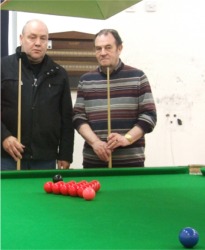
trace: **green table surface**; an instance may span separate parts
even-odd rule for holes
[[[184,249],[178,239],[179,231],[183,228],[189,226],[195,228],[199,234],[199,241],[195,249],[205,249],[205,175],[190,175],[187,167],[173,167],[162,167],[114,169],[76,170],[24,171],[1,171],[1,249],[99,249],[175,249]],[[90,181],[96,179],[100,181],[101,187],[94,200],[86,202],[83,198],[44,193],[43,184],[51,179],[57,173],[61,174],[66,182],[73,180],[78,181],[85,180]]]

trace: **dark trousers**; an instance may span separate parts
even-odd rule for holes
[[[43,160],[45,161],[39,160],[21,160],[21,170],[43,170],[56,169],[56,160]],[[17,170],[17,162],[10,158],[1,158],[1,169],[2,171],[7,170]]]

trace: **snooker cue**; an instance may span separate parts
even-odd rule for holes
[[[19,59],[19,72],[18,89],[18,113],[17,130],[17,138],[19,143],[21,143],[21,67],[22,69],[21,64],[22,62],[20,57]],[[19,158],[17,161],[17,170],[20,170],[21,168],[21,161]]]
[[[108,136],[110,135],[111,131],[111,119],[110,104],[110,74],[109,67],[107,67],[107,113],[108,119],[107,117],[108,129]],[[108,167],[111,168],[112,168],[112,152],[109,158],[109,162]]]

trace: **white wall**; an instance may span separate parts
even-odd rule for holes
[[[126,63],[141,69],[146,73],[150,81],[156,102],[158,113],[158,123],[153,133],[146,136],[146,166],[154,166],[198,164],[205,163],[204,148],[205,150],[205,100],[205,31],[205,17],[204,12],[205,4],[205,0],[144,0],[136,5],[128,11],[124,11],[106,20],[96,20],[25,13],[17,13],[17,34],[19,35],[25,22],[32,18],[40,18],[46,22],[50,32],[75,31],[94,33],[98,32],[101,28],[113,28],[118,30],[124,42],[124,49],[121,58]],[[73,168],[82,168],[82,152],[83,140],[76,132],[76,135]],[[145,9],[145,4],[150,1],[156,5],[156,12],[147,12]],[[18,44],[18,39],[13,38],[13,44]],[[177,119],[182,120],[182,125],[178,125]],[[75,101],[76,93],[72,93],[74,103]],[[10,47],[10,52],[13,52],[13,47]]]

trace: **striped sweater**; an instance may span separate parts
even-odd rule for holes
[[[157,118],[156,113],[156,109],[150,85],[146,76],[141,70],[125,65],[121,62],[117,70],[113,71],[110,76],[110,103],[111,125],[111,131],[122,135],[126,134],[129,130],[135,126],[138,126],[142,128],[145,134],[151,132],[155,127]],[[80,79],[78,87],[77,98],[74,108],[74,113],[73,120],[75,129],[78,130],[81,125],[87,122],[101,140],[106,141],[108,134],[108,124],[107,120],[108,114],[107,89],[107,76],[98,69],[94,71],[84,74]],[[112,155],[112,167],[131,167],[144,166],[145,154],[144,156],[145,138],[143,137],[131,145],[115,149]],[[85,141],[83,152],[83,164],[84,168],[101,167],[107,167],[107,162],[106,164],[100,160],[89,145]]]

